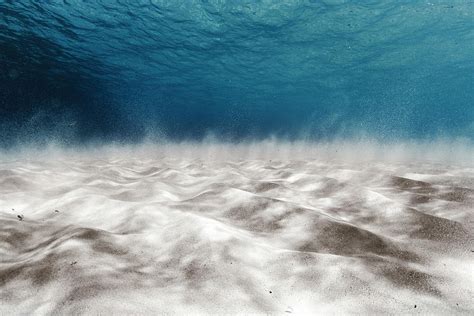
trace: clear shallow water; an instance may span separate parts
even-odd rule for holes
[[[3,147],[26,141],[42,142],[54,139],[69,144],[97,141],[116,141],[137,142],[146,138],[180,140],[186,139],[199,140],[211,133],[224,140],[258,139],[273,136],[292,139],[327,139],[365,136],[385,140],[464,137],[473,140],[474,130],[474,1],[360,1],[353,3],[343,0],[321,1],[119,1],[24,1],[0,1],[0,129]]]
[[[222,1],[0,1],[0,228],[0,314],[180,313],[286,313],[305,314],[338,313],[385,314],[418,312],[443,314],[468,313],[474,309],[471,268],[473,260],[474,145],[474,5],[472,1]]]

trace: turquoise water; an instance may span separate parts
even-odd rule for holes
[[[324,140],[338,138],[366,137],[384,140],[459,138],[474,140],[474,1],[347,1],[343,0],[247,1],[243,0],[109,1],[21,1],[0,1],[0,117],[1,147],[31,141],[44,142],[52,139],[72,145],[94,141],[139,142],[146,138],[173,140],[200,140],[210,135],[225,141],[268,138]]]

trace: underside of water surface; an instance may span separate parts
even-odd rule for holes
[[[384,141],[449,139],[460,138],[472,143],[474,132],[474,5],[473,1],[413,0],[367,0],[361,1],[319,0],[276,1],[272,0],[82,1],[5,1],[0,1],[0,144],[4,148],[26,143],[42,144],[53,141],[70,146],[100,142],[138,143],[146,139],[165,141],[201,140],[210,137],[223,141],[259,140],[271,137],[288,140],[320,140],[368,138]]]

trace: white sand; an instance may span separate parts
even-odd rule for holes
[[[326,314],[375,313],[474,314],[474,206],[474,168],[470,149],[447,152],[441,147],[430,152],[414,145],[382,148],[333,145],[311,150],[302,144],[295,147],[267,143],[237,146],[170,146],[165,150],[148,146],[76,153],[51,151],[45,152],[24,151],[19,155],[6,154],[0,160],[0,314],[98,314],[215,313]],[[427,157],[439,158],[429,162]]]

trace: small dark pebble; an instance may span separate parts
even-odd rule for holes
[[[417,308],[417,305],[414,305],[414,308]]]
[[[269,291],[270,294],[272,294],[272,291]]]
[[[59,213],[59,210],[56,210],[53,212],[58,213]]]
[[[74,262],[71,262],[70,266],[71,264],[71,266],[77,264],[77,261],[72,261]]]
[[[21,222],[23,220],[24,216],[22,215],[17,215],[18,218]]]

